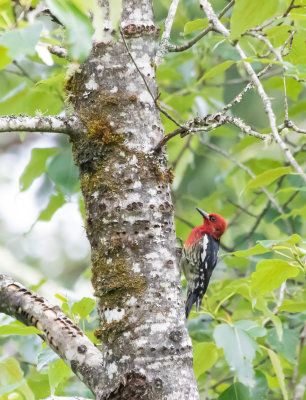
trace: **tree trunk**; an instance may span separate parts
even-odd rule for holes
[[[173,209],[170,190],[172,172],[168,169],[166,155],[162,152],[155,154],[154,148],[162,138],[164,133],[159,114],[154,101],[144,82],[144,77],[153,96],[157,95],[154,64],[154,45],[158,31],[153,21],[152,1],[148,0],[125,0],[123,4],[121,27],[126,43],[120,37],[105,43],[96,43],[88,59],[67,83],[69,98],[75,110],[88,130],[87,134],[75,135],[72,140],[74,156],[80,171],[80,181],[86,209],[86,229],[92,251],[92,281],[98,301],[100,325],[96,333],[103,343],[102,350],[105,363],[105,386],[101,393],[96,394],[98,399],[199,399],[193,372],[192,349],[185,322],[183,298],[181,292]]]

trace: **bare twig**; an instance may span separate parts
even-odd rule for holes
[[[253,88],[254,88],[254,86],[253,82],[249,82],[241,92],[237,95],[236,95],[234,99],[226,105],[224,106],[222,111],[224,112],[228,110],[234,105],[241,102],[242,98],[247,92],[249,90]],[[266,66],[259,72],[257,76],[260,77],[264,75],[272,66],[272,64],[269,64]]]
[[[46,46],[50,53],[51,53],[57,56],[58,57],[62,58],[69,59],[68,53],[66,49],[59,46],[49,44]]]
[[[256,215],[251,212],[246,208],[232,201],[231,199],[227,198],[227,201],[237,208],[241,210],[241,211],[254,218],[257,218],[257,215]]]
[[[163,62],[164,56],[167,51],[168,44],[170,36],[172,26],[175,16],[179,1],[180,0],[172,0],[166,20],[164,26],[164,30],[161,39],[158,51],[155,58],[155,62],[156,66],[160,65]]]
[[[158,97],[155,97],[152,92],[149,86],[145,77],[141,71],[140,70],[131,53],[127,44],[123,33],[120,28],[120,33],[123,40],[124,45],[136,69],[142,78],[143,81],[156,106],[159,110],[162,113],[170,120],[178,126],[183,129],[185,129],[185,127],[177,121],[163,109],[160,106],[158,101]]]
[[[215,151],[223,155],[223,156],[231,161],[242,169],[246,172],[253,178],[256,178],[255,174],[251,171],[251,169],[236,159],[226,151],[211,143],[207,142],[206,142],[200,137],[199,136],[199,141],[206,146]],[[278,211],[281,214],[283,214],[283,210],[281,206],[279,205],[277,201],[267,189],[264,185],[260,187],[261,190],[268,198]]]
[[[300,166],[296,161],[288,147],[281,138],[278,132],[276,122],[276,118],[273,110],[271,102],[264,89],[253,68],[249,62],[242,61],[244,66],[246,70],[250,76],[261,98],[270,123],[272,134],[275,140],[279,145],[283,151],[286,157],[290,163],[297,172],[301,174],[303,180],[306,182],[306,176]],[[208,0],[200,0],[200,4],[207,16],[209,20],[214,26],[217,31],[221,33],[224,37],[228,38],[230,34],[229,30],[220,22],[213,10]],[[236,49],[242,60],[246,59],[247,57],[245,53],[239,44],[240,43],[233,43],[233,45]]]
[[[15,132],[19,131],[38,132],[46,132],[63,133],[71,136],[77,134],[86,132],[85,128],[79,119],[75,116],[66,117],[54,116],[37,117],[25,116],[18,116],[13,115],[9,116],[4,116],[0,117],[0,132]]]
[[[202,38],[209,33],[209,32],[214,30],[213,25],[211,24],[192,39],[185,43],[186,44],[175,46],[168,46],[168,51],[171,52],[181,52],[186,50],[190,48]],[[232,1],[228,3],[220,13],[218,17],[220,19],[224,15],[225,15],[228,10],[234,5],[235,1],[236,0],[232,0]]]
[[[303,129],[296,126],[293,122],[294,121],[288,120],[284,122],[284,126],[288,128],[293,130],[298,133],[306,134],[306,129]]]
[[[189,148],[192,137],[193,136],[189,136],[186,141],[184,145],[176,158],[173,162],[172,164],[172,168],[175,169],[177,165],[187,149]]]
[[[201,119],[197,118],[188,122],[180,128],[166,135],[158,144],[155,149],[155,151],[159,151],[169,140],[178,135],[184,137],[189,134],[210,131],[225,124],[229,124],[237,126],[243,132],[249,135],[257,138],[263,140],[268,140],[270,137],[270,135],[260,133],[255,131],[248,125],[243,122],[240,118],[232,116],[225,115],[224,113],[217,113],[212,115],[208,115]]]

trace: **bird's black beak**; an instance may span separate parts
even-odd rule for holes
[[[198,208],[195,209],[206,219],[208,219],[209,215],[209,214],[202,210]]]

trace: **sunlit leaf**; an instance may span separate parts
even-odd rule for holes
[[[288,400],[288,394],[286,388],[285,382],[285,378],[280,361],[277,355],[273,350],[266,348],[266,350],[269,356],[278,380],[282,392],[283,398],[284,400]]]
[[[29,188],[35,179],[41,175],[46,171],[46,163],[48,159],[56,154],[60,150],[57,148],[33,148],[30,161],[19,180],[21,190],[23,191]]]
[[[197,82],[199,83],[205,80],[212,78],[228,69],[231,66],[236,62],[234,61],[233,61],[227,60],[229,61],[224,61],[224,62],[212,68],[207,72],[203,75],[203,77]]]
[[[201,342],[194,345],[194,370],[196,378],[197,378],[203,373],[208,370],[214,365],[218,358],[218,351],[216,345],[213,343]]]
[[[71,308],[71,312],[75,314],[81,316],[79,317],[83,319],[87,318],[94,308],[96,304],[96,302],[94,299],[86,297],[83,298],[83,299],[78,302],[75,302]]]
[[[6,47],[2,46],[0,46],[0,70],[6,67],[12,60],[12,58],[7,55],[7,53],[8,49]]]
[[[267,19],[273,16],[277,10],[278,6],[278,0],[270,0],[266,2],[258,3],[260,2],[251,2],[248,0],[236,0],[235,3],[233,13],[231,19],[231,38],[234,39],[247,30],[260,24]]]
[[[279,259],[273,259],[271,260],[262,260],[257,263],[256,270],[251,277],[251,290],[254,296],[262,295],[268,293],[277,288],[285,281],[289,278],[293,278],[297,276],[300,272],[299,268],[294,266],[283,260]]]
[[[51,197],[47,206],[44,210],[42,210],[38,218],[38,221],[50,221],[50,220],[56,211],[66,203],[64,196],[62,192],[59,192],[58,194],[51,196]]]
[[[229,254],[239,257],[246,257],[254,255],[263,254],[268,252],[272,250],[268,248],[266,248],[260,244],[258,244],[253,247],[247,250],[239,250]]]
[[[246,189],[257,188],[259,187],[268,185],[273,182],[277,179],[284,175],[288,175],[291,171],[291,167],[279,167],[281,168],[270,169],[250,180],[246,186]]]
[[[197,20],[189,21],[187,22],[184,27],[184,34],[187,35],[195,31],[201,30],[205,29],[208,25],[208,20],[206,19],[195,19]]]
[[[60,359],[55,362],[51,364],[49,369],[48,372],[51,393],[54,394],[56,389],[60,383],[67,380],[70,376],[72,372],[70,368],[66,365],[62,359]]]
[[[12,323],[8,325],[4,325],[0,326],[0,335],[26,335],[41,334],[41,331],[36,328],[32,326],[27,326],[20,324]]]

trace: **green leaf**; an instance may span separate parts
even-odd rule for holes
[[[38,218],[38,221],[50,221],[55,212],[66,203],[64,196],[62,192],[59,192],[58,194],[51,196],[51,197],[47,206],[44,210],[42,210]]]
[[[278,0],[271,0],[263,2],[259,2],[246,0],[236,0],[234,7],[233,13],[231,19],[231,33],[230,38],[235,39],[241,34],[250,28],[254,27],[260,24],[267,19],[273,16],[277,10],[278,6]]]
[[[275,372],[281,389],[283,395],[283,399],[286,400],[288,400],[288,395],[285,384],[285,379],[281,365],[280,361],[277,355],[278,354],[275,354],[273,350],[266,348],[265,348],[268,353],[269,356]]]
[[[86,297],[83,298],[83,299],[78,302],[74,303],[72,307],[71,308],[71,312],[80,316],[80,318],[84,319],[87,318],[94,308],[96,303],[96,302],[94,299]]]
[[[218,351],[216,345],[213,343],[201,342],[194,345],[194,358],[193,362],[196,379],[203,373],[208,370],[214,365],[218,358]]]
[[[31,157],[30,161],[23,173],[21,177],[19,182],[21,191],[28,189],[36,178],[43,174],[46,170],[46,163],[49,158],[57,153],[60,150],[57,148],[36,148],[32,150]]]
[[[261,245],[262,244],[258,244],[253,247],[247,250],[240,250],[230,253],[230,254],[235,256],[238,257],[246,257],[254,255],[263,254],[268,252],[272,250],[270,249],[268,249]]]
[[[184,34],[187,35],[194,32],[194,31],[203,30],[208,26],[208,22],[207,18],[205,19],[197,19],[192,21],[188,21],[184,26]]]
[[[47,168],[47,173],[50,178],[58,185],[63,193],[69,195],[74,194],[76,190],[79,183],[78,177],[79,173],[78,169],[74,163],[71,150],[68,149],[63,151],[54,157],[50,163]]]
[[[0,396],[4,396],[4,395],[9,393],[15,390],[25,383],[25,381],[24,379],[20,381],[0,388]]]
[[[291,329],[284,329],[283,334],[281,342],[278,337],[277,333],[275,329],[270,329],[267,336],[267,339],[270,346],[277,354],[282,354],[292,365],[295,361],[296,354],[296,350],[298,345],[298,331]]]
[[[281,168],[270,169],[250,180],[246,186],[246,189],[257,188],[259,187],[268,185],[280,177],[284,175],[292,173],[291,172],[291,167],[279,167]]]
[[[236,322],[235,321],[234,325],[242,329],[247,333],[253,337],[261,337],[265,336],[267,332],[266,329],[260,326],[255,322],[250,320],[241,320]]]
[[[283,300],[282,304],[279,308],[279,311],[286,311],[291,313],[300,312],[306,311],[306,301],[287,300]]]
[[[263,372],[259,370],[255,370],[255,384],[254,386],[250,388],[250,400],[267,400],[268,398],[268,394],[269,390],[267,378]]]
[[[235,61],[231,61],[230,60],[226,61],[222,62],[224,63],[219,64],[212,68],[206,73],[204,75],[197,83],[198,84],[205,80],[212,78],[228,69],[231,66],[235,63]]]
[[[48,366],[52,363],[53,363],[59,359],[59,357],[50,347],[46,347],[38,354],[37,359],[37,368],[36,366],[37,371],[39,371],[43,369],[44,367]]]
[[[68,34],[68,41],[70,45],[69,53],[72,58],[80,61],[81,62],[87,58],[91,50],[92,44],[93,27],[90,20],[72,1],[68,0],[64,1],[60,0],[47,0],[46,2],[52,14],[56,16],[61,23],[67,28]]]
[[[24,335],[41,334],[41,331],[36,328],[31,326],[27,326],[14,322],[8,325],[4,325],[0,326],[0,335]]]
[[[59,384],[66,380],[70,377],[71,373],[71,369],[66,365],[62,359],[57,360],[57,361],[50,365],[48,372],[51,394],[54,395],[55,391]]]
[[[221,394],[218,398],[218,400],[250,400],[248,387],[239,382],[237,382],[233,384],[222,393]]]
[[[5,386],[10,385],[14,385],[18,384],[16,388],[10,390],[18,393],[18,399],[34,400],[35,398],[31,390],[28,385],[23,379],[24,375],[22,370],[20,367],[19,363],[16,359],[12,358],[2,358],[0,361],[0,383],[1,389],[5,389]],[[5,396],[3,400],[9,399],[13,396],[7,396],[3,395]]]
[[[258,241],[259,244],[264,247],[269,249],[276,245],[281,244],[285,244],[294,245],[298,243],[302,242],[302,238],[297,234],[294,234],[289,237],[282,239],[276,240],[278,239],[270,240],[262,240]]]
[[[8,49],[7,56],[17,60],[22,58],[23,55],[35,55],[35,46],[39,40],[41,31],[43,26],[41,22],[37,22],[31,25],[28,25],[23,28],[16,29],[9,31],[4,32],[0,39],[0,45],[5,47]]]
[[[1,70],[7,66],[12,60],[12,58],[7,55],[7,53],[8,49],[6,47],[2,46],[0,46],[0,70]]]
[[[225,355],[226,360],[235,372],[239,380],[243,383],[248,386],[253,384],[254,372],[252,366],[252,361],[255,357],[255,352],[259,350],[257,343],[254,340],[248,333],[241,328],[233,325],[221,324],[216,327],[213,335],[218,348],[222,347]]]
[[[257,263],[256,270],[251,277],[251,291],[255,297],[268,293],[277,288],[285,281],[289,278],[293,278],[297,276],[300,271],[298,267],[293,266],[287,262],[283,260],[279,259],[274,259],[272,260],[262,260]]]

